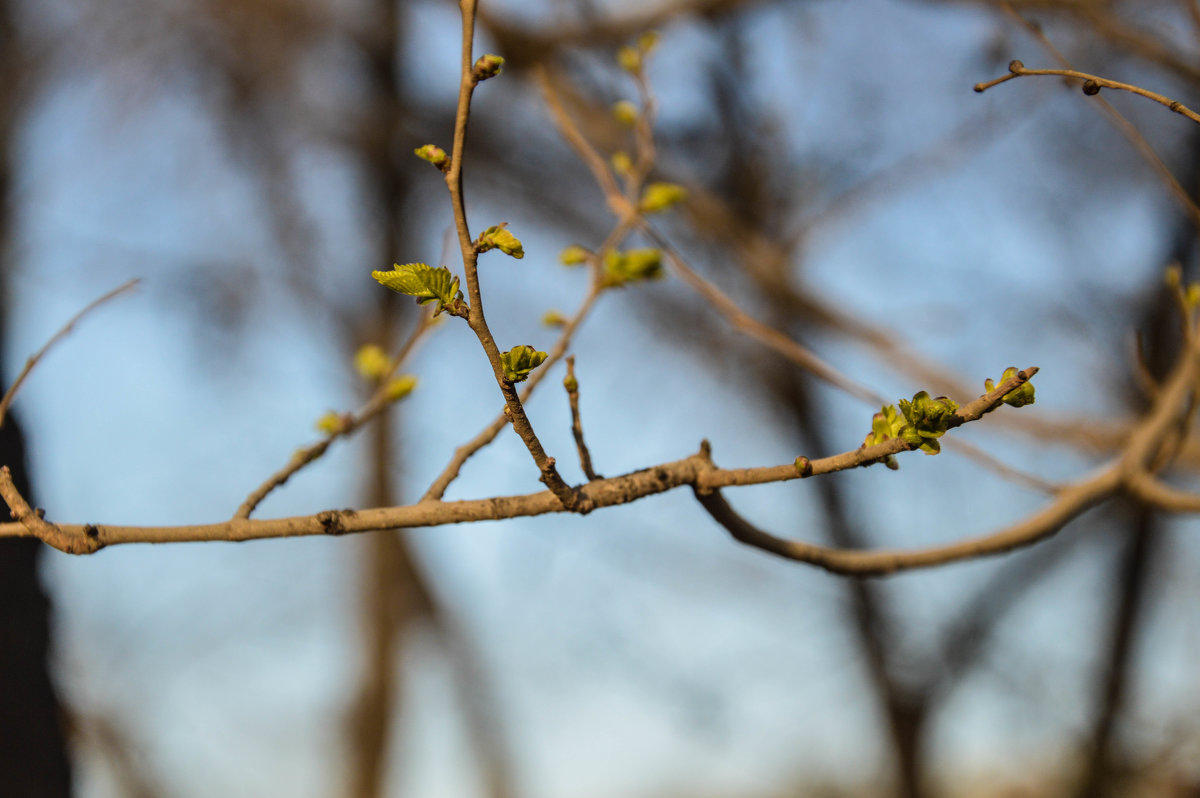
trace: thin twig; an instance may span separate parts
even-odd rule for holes
[[[883,395],[841,373],[831,365],[786,334],[769,326],[744,311],[727,295],[692,269],[669,241],[650,224],[639,217],[640,228],[666,255],[673,270],[736,328],[819,378],[848,394],[869,404],[884,405],[887,400]]]
[[[17,392],[32,370],[52,346],[71,332],[83,317],[95,309],[123,293],[136,287],[140,283],[140,278],[133,278],[90,303],[77,313],[50,338],[38,351],[28,358],[23,368],[0,401],[0,427],[4,422],[9,408]]]
[[[764,324],[740,309],[735,302],[689,267],[680,254],[652,227],[639,215],[634,215],[635,222],[667,256],[674,270],[734,326],[829,383],[870,404],[882,404],[886,401],[881,395],[841,374],[814,354],[784,334]],[[564,109],[555,89],[543,72],[541,82],[546,101],[561,134],[591,168],[606,195],[610,209],[620,218],[637,211],[635,205],[617,188],[605,162]]]
[[[544,65],[539,64],[535,73],[537,81],[542,90],[544,99],[560,133],[592,173],[594,178],[604,194],[609,205],[610,211],[619,218],[629,216],[634,212],[631,204],[621,190],[605,158],[591,145],[565,109],[549,74]]]
[[[1137,128],[1119,111],[1103,97],[1095,97],[1096,105],[1159,177],[1177,203],[1191,218],[1195,227],[1200,228],[1200,207],[1185,188],[1181,185],[1172,172]],[[1065,69],[1072,69],[1070,61],[1049,39],[1040,26],[1025,18],[1014,9],[1010,3],[1004,2],[1000,6],[1008,16],[1023,29]]]
[[[1028,69],[1019,61],[1015,60],[1009,63],[1009,74],[989,81],[977,83],[974,87],[975,91],[981,93],[988,89],[1017,77],[1032,76],[1057,76],[1081,81],[1084,93],[1090,96],[1097,95],[1102,87],[1129,92],[1146,98],[1158,103],[1196,123],[1200,123],[1200,115],[1178,101],[1138,86],[1109,79],[1071,69]]]
[[[577,506],[577,495],[563,480],[556,470],[554,458],[547,455],[526,414],[515,386],[505,378],[500,352],[485,318],[477,270],[478,252],[472,239],[467,220],[463,187],[462,169],[471,98],[478,81],[473,69],[473,40],[476,12],[476,0],[460,0],[462,27],[461,73],[459,97],[456,111],[453,147],[445,177],[451,196],[454,218],[462,255],[469,302],[467,322],[478,339],[492,367],[495,379],[505,400],[507,416],[514,430],[525,444],[541,474],[540,479],[569,510]]]
[[[432,312],[423,313],[416,327],[391,362],[389,369],[380,379],[376,391],[358,411],[341,417],[341,424],[337,431],[314,443],[295,452],[286,465],[270,476],[243,501],[234,514],[233,518],[247,518],[269,494],[286,483],[294,474],[321,457],[336,439],[347,437],[372,420],[393,404],[387,395],[388,384],[411,353],[420,339],[432,328],[435,322]]]
[[[803,468],[793,463],[775,466],[764,466],[735,469],[719,469],[702,474],[695,484],[700,490],[769,483],[820,475],[876,463],[891,455],[899,454],[912,448],[900,438],[892,438],[880,444],[869,446],[814,460],[804,459]],[[993,390],[958,408],[949,424],[950,429],[974,421],[1000,406],[1002,397],[1024,384],[1038,372],[1038,367],[1029,367],[997,385]]]
[[[575,356],[566,357],[567,376],[563,383],[567,392],[572,420],[572,432],[575,440],[582,470],[590,482],[603,478],[594,472],[589,450],[585,442],[579,407],[579,387],[574,371]]]

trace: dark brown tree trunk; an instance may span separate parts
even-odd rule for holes
[[[44,545],[32,539],[0,539],[0,793],[9,798],[57,798],[71,794],[71,780],[59,705],[48,670],[50,603],[38,579],[38,564]],[[11,4],[0,0],[0,285],[7,276],[12,226],[12,146],[25,75]],[[11,414],[0,431],[0,463],[8,465],[21,492],[28,497],[23,435]],[[0,322],[0,337],[6,327]]]

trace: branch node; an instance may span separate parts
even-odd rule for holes
[[[319,523],[322,525],[324,533],[329,535],[338,536],[345,534],[349,531],[346,526],[345,521],[345,516],[354,514],[354,510],[328,510],[318,513],[316,517]]]

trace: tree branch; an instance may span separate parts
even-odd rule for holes
[[[233,541],[315,535],[338,535],[382,529],[409,528],[522,517],[570,511],[551,490],[530,494],[451,502],[424,500],[412,505],[355,510],[327,510],[313,515],[265,520],[234,518],[221,523],[162,527],[125,526],[101,524],[50,524],[29,508],[12,484],[10,475],[0,468],[0,494],[9,504],[18,523],[0,524],[0,537],[36,537],[68,553],[91,553],[104,546],[133,542],[153,543],[224,540]],[[710,492],[719,487],[796,479],[867,465],[910,449],[909,445],[897,437],[883,442],[824,458],[784,466],[725,470],[713,466],[706,442],[696,455],[615,477],[588,482],[576,489],[580,506],[592,509],[621,505],[690,484],[699,492]],[[1035,370],[1030,368],[1000,383],[996,388],[961,408],[950,426],[976,420],[1000,404],[1002,397],[1022,384]]]
[[[1178,101],[1141,87],[1070,69],[1026,69],[1021,61],[1013,60],[1009,65],[1009,74],[989,81],[978,83],[973,88],[979,94],[988,89],[1017,77],[1032,76],[1057,76],[1082,81],[1082,91],[1089,96],[1094,96],[1103,88],[1107,88],[1129,92],[1146,98],[1158,103],[1196,123],[1200,123],[1200,115]]]

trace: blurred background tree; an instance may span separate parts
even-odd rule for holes
[[[1200,795],[1199,580],[1193,523],[1128,503],[1089,513],[1050,542],[1003,558],[878,581],[843,580],[733,546],[688,496],[670,496],[586,516],[325,540],[119,548],[76,561],[51,552],[43,575],[59,607],[52,670],[69,717],[75,795],[365,796]],[[1007,365],[1040,365],[1038,406],[962,434],[1017,474],[957,451],[807,483],[746,489],[735,501],[762,524],[844,547],[929,544],[987,530],[1037,507],[1047,487],[1103,460],[1170,364],[1179,338],[1161,273],[1174,260],[1195,278],[1197,134],[1189,122],[1130,96],[1111,98],[1127,128],[1057,81],[1021,81],[978,97],[969,90],[1013,59],[1056,66],[1054,47],[1077,66],[1195,102],[1200,19],[1192,3],[853,4],[695,0],[654,4],[485,2],[477,51],[504,54],[506,70],[475,102],[466,164],[471,215],[510,221],[531,255],[483,270],[492,323],[506,341],[550,342],[541,313],[579,302],[585,278],[552,265],[566,243],[596,246],[610,227],[601,194],[551,124],[535,75],[540,71],[603,153],[631,146],[610,108],[634,89],[612,58],[617,47],[650,27],[663,36],[649,73],[660,107],[658,177],[686,184],[690,202],[664,228],[697,268],[744,306],[878,392],[897,397],[924,388],[964,399]],[[176,524],[221,517],[304,442],[324,409],[352,407],[364,394],[350,357],[365,342],[395,348],[418,317],[368,276],[395,261],[451,262],[449,203],[436,173],[409,153],[425,141],[448,144],[457,84],[458,17],[453,3],[355,0],[209,0],[9,3],[2,8],[6,219],[9,363],[25,357],[72,308],[131,274],[147,287],[48,360],[22,397],[39,500],[59,517]],[[679,280],[607,295],[575,341],[586,425],[599,471],[614,474],[687,453],[708,436],[721,463],[750,465],[852,449],[875,411],[744,340]],[[413,367],[423,385],[409,402],[288,484],[263,505],[268,516],[411,501],[500,406],[484,362],[454,324],[426,340]],[[453,498],[536,489],[524,449],[508,434],[468,464]],[[565,399],[546,387],[529,406],[553,451],[572,451]],[[3,555],[31,588],[5,606],[44,626],[30,545]],[[42,759],[63,779],[62,747],[48,732]],[[18,721],[52,729],[53,703]],[[42,661],[36,629],[20,652]]]

